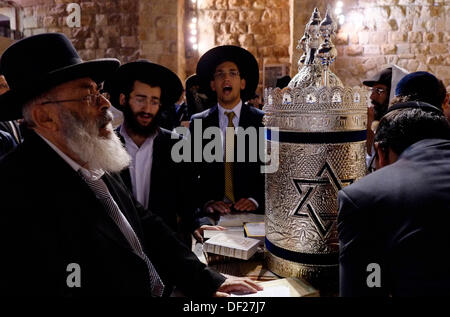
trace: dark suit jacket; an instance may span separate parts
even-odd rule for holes
[[[190,244],[190,234],[194,229],[193,218],[194,208],[190,193],[192,187],[189,183],[188,175],[190,177],[189,166],[183,163],[175,163],[172,159],[171,154],[172,146],[181,139],[180,138],[172,139],[172,132],[159,127],[159,134],[154,138],[153,149],[153,153],[149,198],[149,204],[148,209],[162,218],[167,225],[173,230],[179,233],[183,241]],[[129,191],[132,192],[132,186],[130,173],[127,167],[120,174]],[[124,138],[118,133],[118,134],[124,144]],[[116,130],[119,131],[120,127]]]
[[[450,232],[448,228],[450,217],[450,141],[437,139],[428,139],[417,142],[405,150],[396,162],[365,177],[340,191],[338,196],[339,203],[338,227],[340,243],[340,290],[341,296],[389,295],[408,296],[426,295],[430,296],[443,295],[450,296],[450,267],[446,259],[450,240]],[[379,264],[381,269],[381,287],[368,288],[366,281],[368,276],[375,271],[371,269],[367,272],[367,266],[371,263]],[[369,279],[375,282],[373,274]]]
[[[2,253],[0,264],[0,294],[55,295],[75,296],[80,295],[149,295],[148,272],[145,263],[134,254],[121,233],[88,186],[71,167],[38,136],[33,133],[28,136],[24,142],[0,161],[0,191],[1,195],[0,232],[0,249]],[[162,220],[136,203],[118,175],[106,174],[103,178],[116,202],[139,238],[145,251],[164,281],[176,285],[188,296],[210,295],[225,280],[222,276],[207,269],[175,236]],[[65,282],[69,274],[66,270],[69,263],[78,263],[81,269],[81,288],[69,288]]]
[[[255,162],[251,162],[248,158],[248,138],[246,144],[246,158],[245,162],[239,162],[235,159],[233,166],[234,193],[236,202],[242,198],[254,198],[259,204],[258,212],[264,213],[264,174],[260,172],[261,163],[259,159]],[[203,161],[200,163],[196,163],[195,166],[196,179],[198,179],[198,187],[197,191],[199,208],[207,202],[211,200],[223,200],[224,196],[224,162],[214,162],[210,163]],[[255,127],[258,131],[258,139],[259,137],[259,127],[263,127],[262,120],[264,113],[260,110],[243,104],[241,110],[239,122],[239,126],[245,129],[249,127]],[[198,119],[202,120],[202,127],[203,131],[209,127],[219,127],[219,112],[217,104],[215,106],[191,117],[191,137],[193,134],[194,124],[194,120]],[[203,149],[205,144],[209,143],[211,140],[203,140]]]
[[[15,142],[15,143],[20,144],[22,140],[21,129],[21,128],[17,122],[15,121],[0,121],[0,130],[4,131],[10,134],[13,138]],[[18,136],[18,138],[15,137],[15,133],[13,132],[16,132]],[[14,127],[14,131],[10,124],[11,123]]]
[[[7,132],[0,130],[0,157],[7,153],[14,148],[17,144],[12,135]]]

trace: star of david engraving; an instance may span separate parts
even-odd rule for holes
[[[328,236],[336,222],[336,218],[335,214],[332,214],[320,212],[316,205],[319,199],[325,200],[327,197],[319,196],[321,197],[316,197],[316,193],[320,186],[324,186],[331,185],[335,193],[334,197],[337,197],[337,192],[344,187],[342,186],[353,183],[354,179],[340,180],[329,163],[325,162],[314,179],[300,178],[301,179],[292,178],[295,187],[301,196],[300,202],[295,210],[291,215],[298,217],[309,217],[312,221],[320,235],[323,239]],[[302,190],[302,186],[306,186],[306,190]]]

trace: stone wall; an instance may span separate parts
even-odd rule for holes
[[[95,1],[51,0],[47,1],[35,0],[16,0],[23,8],[23,17],[24,35],[28,36],[45,32],[62,32],[70,38],[82,58],[87,60],[106,57],[114,57],[124,62],[135,60],[140,57],[140,44],[137,38],[138,34],[138,1],[132,0],[101,0]],[[66,9],[68,3],[79,3],[81,8],[81,27],[68,27],[66,20],[67,14]]]
[[[357,85],[365,78],[372,76],[386,64],[393,63],[411,72],[416,71],[430,71],[445,82],[446,86],[450,86],[450,0],[360,0],[358,1],[344,1],[344,10],[347,22],[340,28],[335,41],[339,55],[335,66],[336,72],[347,85]]]
[[[208,49],[217,45],[230,44],[239,45],[247,49],[256,56],[261,70],[260,75],[262,85],[262,69],[265,64],[284,64],[290,67],[291,76],[296,73],[299,53],[296,47],[314,6],[318,6],[323,18],[327,4],[334,10],[335,0],[198,0],[199,53],[185,57],[184,34],[186,28],[184,8],[185,0],[18,0],[14,2],[23,7],[21,23],[25,36],[46,32],[62,32],[69,36],[84,59],[115,57],[124,62],[145,58],[164,65],[177,72],[182,79],[194,72],[198,57]],[[339,54],[333,69],[346,85],[357,85],[389,63],[394,63],[410,71],[425,70],[434,73],[450,86],[450,0],[343,0],[346,23],[339,28],[335,43]],[[81,7],[81,28],[69,28],[66,23],[66,5],[73,2],[79,3]]]
[[[28,36],[45,32],[62,32],[69,37],[83,59],[88,60],[97,58],[110,57],[118,58],[123,64],[141,58],[146,58],[163,65],[178,73],[183,79],[184,75],[184,41],[178,37],[181,31],[178,27],[179,19],[183,19],[182,5],[185,1],[177,0],[77,0],[18,0],[14,2],[22,6],[24,35]],[[66,8],[68,3],[79,3],[81,8],[81,26],[71,28],[67,26],[66,19],[68,15]]]
[[[260,69],[260,86],[258,90],[261,93],[262,77],[263,64],[285,64],[289,66],[290,62],[289,58],[290,30],[289,26],[290,16],[289,0],[203,0],[198,2],[199,18],[199,29],[200,55],[214,46],[227,44],[238,45],[250,51],[257,59]]]

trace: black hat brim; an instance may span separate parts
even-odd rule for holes
[[[169,69],[161,65],[146,61],[135,61],[123,65],[119,67],[112,77],[105,82],[105,90],[111,94],[111,99],[114,106],[119,110],[123,110],[119,103],[118,99],[122,88],[125,82],[148,78],[158,83],[158,85],[161,89],[161,101],[163,105],[173,105],[179,100],[183,91],[183,86],[181,81],[177,75]]]
[[[120,64],[119,60],[112,58],[106,58],[83,62],[58,69],[40,78],[33,78],[33,80],[15,89],[10,90],[0,96],[0,120],[5,121],[18,119],[22,117],[22,106],[28,101],[51,88],[63,83],[80,78],[88,77],[98,83],[103,81],[114,73]]]
[[[230,45],[225,45],[212,48],[204,54],[201,57],[197,65],[196,72],[200,78],[200,83],[202,90],[206,92],[210,96],[215,96],[215,93],[211,90],[210,83],[213,79],[213,75],[217,66],[224,62],[229,61],[235,63],[239,69],[241,78],[245,79],[246,83],[245,89],[241,91],[241,99],[244,101],[248,100],[255,92],[259,82],[259,69],[258,64],[254,56],[248,51],[241,47]]]

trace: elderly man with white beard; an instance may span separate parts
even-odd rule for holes
[[[129,164],[130,158],[112,129],[110,103],[100,92],[99,84],[120,66],[117,59],[102,59],[83,62],[70,42],[63,34],[50,33],[33,36],[16,42],[5,51],[0,60],[0,71],[5,77],[10,87],[9,91],[0,96],[0,120],[13,120],[23,116],[29,132],[23,143],[0,160],[1,213],[0,218],[0,247],[2,254],[0,265],[0,295],[50,295],[69,296],[106,295],[133,295],[158,297],[169,294],[165,283],[176,285],[186,296],[225,296],[232,291],[255,292],[261,288],[249,280],[224,276],[208,269],[176,238],[174,233],[158,218],[135,201],[117,173]]]

